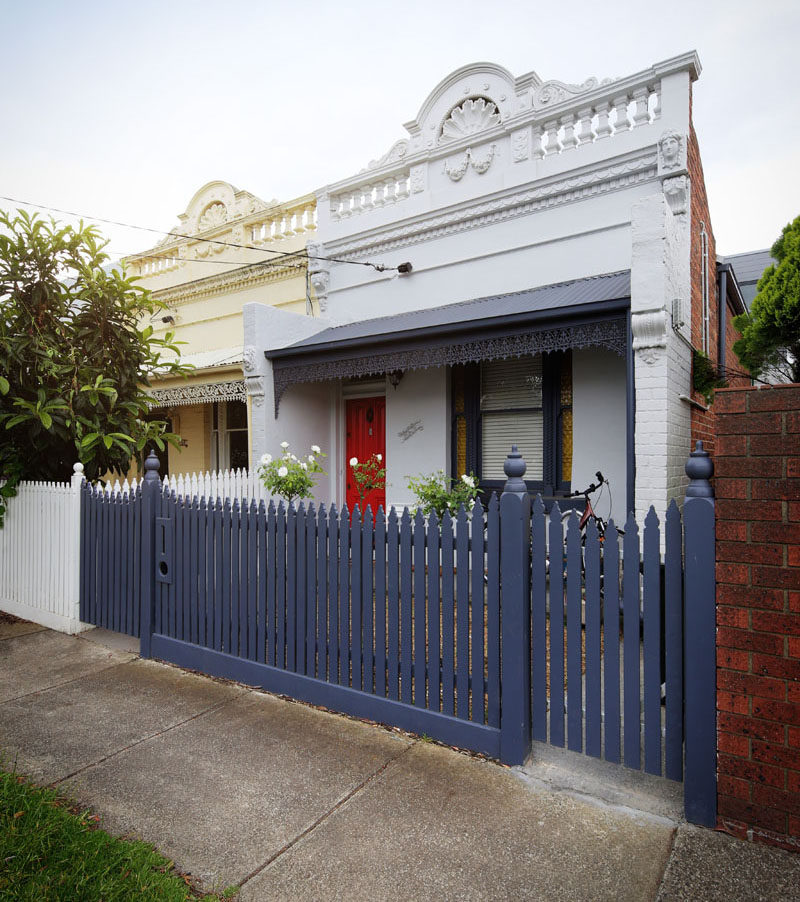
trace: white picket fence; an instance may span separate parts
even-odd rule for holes
[[[171,475],[163,477],[163,485],[180,497],[215,498],[264,501],[268,502],[271,496],[255,473],[246,469],[236,469],[212,472]],[[129,493],[136,490],[138,480],[134,479],[130,482],[126,480],[106,483],[106,491],[116,494]]]
[[[39,482],[22,482],[15,497],[10,499],[4,525],[0,530],[0,610],[39,624],[68,633],[75,633],[91,627],[81,623],[79,614],[80,574],[80,488],[83,481],[83,466],[76,463],[71,483]],[[270,496],[256,474],[242,469],[238,470],[172,475],[164,478],[164,486],[180,496],[268,501]],[[131,493],[137,489],[136,478],[105,484],[107,493]]]
[[[79,614],[80,488],[83,481],[83,466],[76,463],[71,483],[39,482],[21,482],[17,495],[9,500],[4,526],[0,530],[0,610],[63,632],[75,633],[86,627],[81,625]]]

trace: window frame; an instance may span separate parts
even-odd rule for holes
[[[491,409],[488,413],[542,412],[543,456],[542,479],[524,479],[530,495],[540,494],[544,497],[564,497],[571,492],[571,481],[562,478],[562,417],[566,406],[561,405],[561,369],[572,361],[568,352],[554,352],[542,354],[542,407]],[[482,412],[480,408],[481,368],[485,362],[463,365],[464,395],[463,411],[456,411],[455,398],[451,379],[451,474],[457,478],[457,448],[458,422],[462,417],[466,423],[466,469],[477,476],[482,495],[487,498],[492,492],[501,493],[505,484],[505,479],[484,479],[482,472]]]

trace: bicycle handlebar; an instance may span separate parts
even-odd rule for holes
[[[601,472],[597,471],[595,475],[598,481],[597,483],[592,483],[586,490],[577,490],[571,493],[569,497],[585,496],[586,497],[599,489],[603,485],[606,480]]]

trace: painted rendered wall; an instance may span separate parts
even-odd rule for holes
[[[616,523],[622,526],[626,515],[626,368],[624,358],[603,350],[588,349],[573,352],[573,453],[572,490],[583,489],[596,480],[595,474],[599,469],[610,482],[610,491],[606,488],[596,505],[596,512],[605,519],[612,515]]]
[[[188,444],[180,449],[169,446],[169,473],[180,473],[203,472],[211,468],[208,452],[208,434],[210,427],[206,422],[210,405],[186,405],[175,408],[172,419],[173,430]]]
[[[396,389],[388,388],[386,398],[387,484],[386,494],[387,507],[395,506],[399,509],[413,502],[413,495],[407,486],[407,477],[431,473],[440,469],[450,472],[450,425],[448,407],[447,371],[444,367],[407,372]]]

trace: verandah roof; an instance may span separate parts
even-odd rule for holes
[[[331,327],[290,346],[264,352],[273,363],[276,414],[282,396],[288,385],[380,374],[395,371],[451,365],[576,348],[604,347],[624,357],[627,346],[627,311],[630,305],[630,270],[626,270],[517,292]]]

